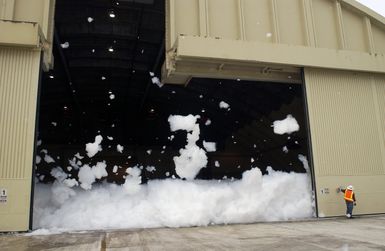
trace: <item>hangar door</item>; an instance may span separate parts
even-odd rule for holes
[[[360,214],[385,213],[385,108],[385,75],[354,72],[305,68],[305,79],[312,145],[313,159],[319,217],[343,215],[345,212],[342,194],[336,192],[336,187],[354,184],[358,204],[353,212]]]

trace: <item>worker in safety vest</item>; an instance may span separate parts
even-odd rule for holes
[[[352,185],[348,185],[346,189],[338,188],[338,192],[340,191],[344,193],[344,199],[346,203],[347,210],[346,211],[346,217],[349,218],[353,218],[352,214],[353,208],[356,204],[356,201],[355,194],[353,191],[354,189]]]

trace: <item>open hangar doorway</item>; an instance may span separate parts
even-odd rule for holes
[[[286,191],[301,192],[290,187],[297,182],[303,184],[310,183],[310,174],[306,175],[306,160],[309,156],[309,141],[303,87],[299,81],[250,81],[239,79],[192,78],[187,86],[163,85],[159,82],[161,67],[164,60],[164,1],[88,1],[57,1],[56,12],[54,57],[55,69],[43,74],[40,102],[35,194],[34,228],[54,228],[81,229],[77,224],[67,224],[71,218],[77,221],[85,215],[79,212],[85,210],[92,214],[92,209],[79,205],[96,194],[86,194],[87,189],[80,188],[79,171],[83,168],[100,171],[94,177],[94,186],[99,193],[112,194],[118,187],[142,184],[151,184],[154,189],[171,192],[158,183],[169,180],[176,182],[183,181],[175,170],[174,158],[186,144],[186,131],[171,132],[168,120],[170,115],[199,115],[196,121],[200,128],[198,147],[205,149],[205,142],[215,142],[215,151],[207,151],[207,164],[195,177],[199,180],[204,180],[202,187],[209,188],[212,181],[221,186],[215,191],[233,193],[230,183],[242,185],[242,174],[256,166],[264,174],[273,173],[282,183],[271,183],[271,189],[278,189],[269,199],[275,198]],[[220,223],[247,222],[244,216],[232,221],[227,215],[222,218],[191,221],[182,220],[165,222],[166,216],[158,221],[102,226],[109,214],[88,226],[84,221],[85,229],[132,227],[157,227],[161,221],[166,226],[187,226]],[[274,121],[283,120],[290,114],[297,122],[300,128],[289,134],[276,134],[272,126]],[[117,197],[103,195],[89,202],[90,207],[113,201],[108,209],[118,206]],[[296,212],[280,215],[271,212],[256,220],[278,220],[295,218]],[[102,150],[91,156],[87,156],[86,143],[96,143],[98,134],[103,138],[99,145]],[[302,187],[309,200],[307,206],[312,204],[311,185]],[[170,194],[169,200],[182,200],[176,195]],[[133,201],[139,202],[140,193],[136,196],[131,194]],[[299,175],[292,179],[287,176],[290,172]],[[146,208],[135,209],[139,216]],[[226,203],[214,210],[226,209]],[[107,189],[103,188],[107,184],[117,184]],[[240,193],[246,190],[237,188],[236,192]],[[68,216],[69,210],[73,210],[73,216]],[[133,208],[125,204],[122,209]],[[305,216],[313,216],[309,210]],[[159,201],[158,210],[164,203]],[[272,205],[271,210],[281,205]],[[183,187],[197,185],[189,183]],[[146,195],[152,189],[146,188]],[[197,193],[192,187],[190,193]],[[201,215],[213,213],[204,211]],[[74,204],[69,203],[72,199],[76,200]],[[120,195],[119,199],[128,199]],[[50,187],[44,184],[55,184]]]

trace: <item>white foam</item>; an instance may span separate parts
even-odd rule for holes
[[[296,131],[299,131],[299,125],[295,118],[291,115],[289,114],[284,120],[280,120],[274,121],[272,127],[274,127],[274,133],[277,134],[281,135],[286,133],[289,134],[290,134]]]
[[[219,107],[222,109],[229,109],[230,107],[231,106],[227,103],[223,101],[222,100],[219,104]]]
[[[117,146],[117,151],[120,153],[122,153],[124,149],[124,147],[119,144]]]
[[[214,142],[209,142],[203,141],[203,146],[207,152],[215,152],[216,150],[216,143]]]
[[[170,116],[168,120],[170,124],[171,131],[184,130],[192,133],[187,133],[187,145],[183,148],[179,150],[180,155],[173,158],[175,165],[175,170],[179,177],[184,178],[190,180],[194,179],[199,172],[202,168],[206,167],[207,163],[207,159],[206,152],[201,148],[196,145],[196,143],[199,139],[200,131],[199,124],[196,123],[199,116],[195,116],[191,115],[186,116],[182,116],[178,115]]]
[[[47,163],[54,163],[55,161],[50,155],[46,154],[44,158],[44,161]]]
[[[35,194],[34,217],[35,228],[48,229],[53,232],[59,228],[69,231],[80,230],[135,228],[206,226],[212,224],[247,223],[262,221],[275,221],[308,218],[313,216],[311,186],[308,174],[290,173],[284,173],[269,169],[269,175],[262,176],[258,167],[244,173],[242,180],[224,180],[220,182],[213,180],[209,181],[205,180],[184,181],[179,179],[151,180],[146,185],[139,185],[140,170],[136,167],[130,170],[124,186],[120,186],[112,184],[102,184],[94,185],[94,189],[85,191],[78,187],[72,189],[65,186],[37,184]],[[278,199],[276,195],[284,195]]]
[[[86,149],[88,157],[92,157],[97,153],[100,151],[102,151],[102,147],[100,145],[103,139],[104,138],[100,135],[99,135],[95,137],[95,142],[93,143],[87,143],[86,145]]]

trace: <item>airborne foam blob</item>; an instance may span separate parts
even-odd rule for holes
[[[61,46],[64,50],[65,49],[69,48],[69,42],[64,42],[66,43],[61,44]]]
[[[47,163],[54,163],[55,161],[50,155],[46,154],[44,158],[44,161]]]
[[[100,179],[103,177],[109,176],[106,170],[106,163],[104,162],[98,162],[95,166],[91,167],[88,165],[84,165],[84,166],[80,168],[78,175],[80,184],[81,187],[86,190],[90,190],[92,188],[92,184],[97,180],[95,179]]]
[[[95,142],[93,143],[87,143],[86,145],[86,149],[88,157],[93,157],[97,152],[102,151],[102,147],[100,145],[103,139],[104,138],[100,135],[99,135],[95,137]]]
[[[200,131],[199,124],[197,124],[197,119],[201,117],[195,116],[191,115],[186,116],[174,115],[169,116],[168,121],[170,123],[170,127],[171,131],[183,130],[187,131],[187,144],[184,148],[179,150],[180,155],[173,158],[175,165],[175,170],[179,177],[189,180],[193,180],[202,168],[206,167],[208,161],[207,159],[206,152],[201,148],[196,145],[196,143],[199,139]]]
[[[185,116],[177,115],[173,115],[169,116],[168,121],[170,125],[170,128],[172,132],[179,130],[183,130],[188,131],[188,132],[193,130],[197,122],[197,118],[198,119],[201,117],[199,115],[195,116],[191,115]]]
[[[208,152],[215,152],[216,150],[216,143],[214,142],[209,142],[203,141],[203,146],[206,150]]]
[[[223,101],[222,100],[219,104],[219,107],[222,109],[226,109],[230,108],[230,105],[227,103]]]
[[[291,115],[290,114],[283,120],[278,120],[273,122],[274,132],[276,134],[282,135],[286,133],[289,134],[290,134],[296,131],[299,131],[299,125],[295,118]]]
[[[119,144],[118,143],[117,147],[116,147],[118,152],[121,153],[123,152],[124,148],[124,147]]]

